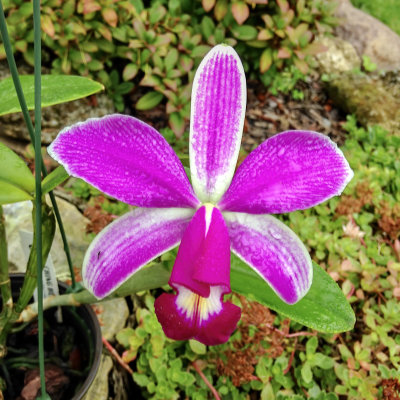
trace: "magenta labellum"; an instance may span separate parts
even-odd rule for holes
[[[308,292],[312,282],[312,262],[307,250],[295,233],[270,214],[288,212],[312,207],[340,194],[354,175],[342,153],[330,139],[319,133],[307,131],[287,131],[268,139],[249,155],[234,174],[241,141],[246,105],[246,84],[242,63],[233,48],[219,44],[209,52],[198,67],[193,84],[190,135],[190,159],[192,187],[178,158],[163,137],[153,128],[135,118],[116,114],[74,125],[63,130],[49,148],[50,155],[62,164],[71,175],[81,178],[108,194],[122,201],[140,207],[116,220],[100,233],[91,244],[85,257],[82,273],[85,286],[98,298],[105,297],[152,260],[176,246],[180,245],[169,283],[176,293],[165,293],[155,300],[155,311],[167,337],[177,340],[196,339],[207,345],[216,345],[228,341],[240,318],[240,308],[223,299],[230,291],[230,251],[234,252],[263,278],[286,303],[294,304]]]

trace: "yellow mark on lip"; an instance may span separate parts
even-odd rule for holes
[[[203,297],[192,291],[182,286],[178,286],[178,293],[176,301],[177,308],[189,319],[192,320],[193,324],[201,325],[204,321],[208,320],[211,315],[218,314],[222,309],[221,295],[224,289],[220,286],[214,286],[210,287],[210,293],[209,297]]]

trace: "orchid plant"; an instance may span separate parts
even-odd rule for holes
[[[85,256],[82,273],[85,286],[99,299],[104,298],[152,260],[180,244],[169,282],[175,293],[164,293],[155,301],[155,311],[166,335],[175,340],[195,339],[207,345],[216,345],[228,341],[240,318],[240,308],[223,298],[230,292],[230,259],[231,251],[258,273],[287,304],[295,304],[306,294],[312,283],[313,271],[311,259],[306,248],[294,232],[272,215],[309,208],[341,193],[354,174],[342,153],[329,138],[319,133],[307,131],[286,131],[266,140],[247,157],[235,172],[244,123],[246,103],[246,81],[242,64],[234,49],[226,45],[217,45],[202,60],[193,82],[190,130],[190,164],[191,184],[179,159],[162,135],[150,126],[132,117],[117,114],[76,124],[61,131],[48,150],[50,155],[65,167],[69,174],[83,179],[105,193],[127,203],[138,207],[111,223],[92,242]]]

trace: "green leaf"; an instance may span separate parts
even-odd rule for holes
[[[206,350],[207,350],[206,346],[202,343],[201,343],[196,340],[193,339],[189,340],[189,345],[192,351],[197,354],[202,354],[200,355],[206,354]]]
[[[32,200],[33,198],[31,195],[22,189],[10,183],[5,181],[0,178],[0,205],[13,203],[26,200]]]
[[[232,290],[264,305],[276,311],[285,316],[306,326],[321,332],[334,333],[344,332],[353,329],[355,322],[355,316],[353,311],[339,287],[331,277],[317,264],[313,263],[314,275],[312,285],[306,296],[297,303],[293,305],[289,305],[279,298],[268,284],[255,272],[246,264],[236,256],[232,254],[231,283]]]
[[[17,198],[23,196],[20,200],[30,199],[31,197],[29,193],[33,192],[35,188],[35,182],[34,177],[24,161],[14,152],[2,143],[0,143],[0,182],[2,185],[1,196],[3,202],[9,196],[9,199]],[[16,188],[9,193],[7,193],[7,188],[11,189],[10,185]],[[14,200],[9,202],[20,201],[18,200]],[[2,202],[3,205],[7,203]]]
[[[256,28],[250,25],[243,25],[239,26],[240,25],[233,27],[232,30],[234,35],[237,39],[246,41],[249,40],[253,40],[257,38],[257,36],[258,32]]]
[[[42,75],[42,107],[45,107],[83,98],[98,92],[104,89],[103,85],[88,78],[77,76],[55,75]],[[11,77],[0,80],[0,115],[21,111],[14,85]],[[28,109],[34,110],[34,79],[33,75],[22,75],[20,78],[22,87],[27,103]]]
[[[185,124],[185,122],[182,116],[179,112],[173,112],[169,117],[169,125],[177,137],[181,137],[184,132]]]
[[[69,177],[69,175],[66,171],[63,166],[59,165],[61,166],[58,167],[43,179],[41,186],[42,186],[42,194],[48,193],[49,192],[62,183]]]
[[[305,383],[309,383],[312,381],[313,377],[313,375],[310,364],[307,362],[302,366],[301,371],[301,375]]]
[[[137,103],[136,104],[136,109],[139,110],[148,110],[153,108],[159,104],[162,100],[163,98],[163,94],[159,92],[153,91],[148,93],[147,93],[139,99]]]

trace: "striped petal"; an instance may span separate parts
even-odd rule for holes
[[[241,141],[246,105],[246,84],[244,71],[240,60],[233,48],[225,45],[218,45],[211,50],[202,61],[196,73],[193,83],[190,134],[190,160],[192,183],[196,194],[203,203],[207,202],[216,203],[229,186],[234,173]]]
[[[253,151],[240,166],[232,181],[231,185],[219,204],[220,209],[225,210],[257,214],[272,213],[283,213],[312,207],[342,192],[353,176],[353,172],[343,154],[336,144],[326,136],[315,132],[305,131],[287,131],[270,138]]]
[[[114,114],[98,119],[90,119],[83,123],[79,123],[61,131],[48,150],[49,154],[66,168],[69,174],[83,179],[105,193],[129,204],[145,207],[196,207],[198,203],[182,165],[173,150],[162,136],[154,129],[148,125],[130,116]]]
[[[169,284],[176,289],[179,285],[185,287],[204,297],[208,297],[210,293],[210,286],[222,286],[224,294],[230,292],[230,244],[228,232],[222,215],[218,209],[210,205],[206,205],[201,207],[196,213],[187,228],[182,239],[171,275]]]
[[[200,208],[196,213],[184,233],[171,276],[169,283],[176,290],[176,294],[163,294],[155,301],[155,311],[166,335],[170,338],[177,340],[185,340],[193,338],[207,345],[214,345],[226,342],[235,328],[240,316],[240,308],[228,302],[223,302],[223,295],[230,292],[230,248],[229,235],[223,217],[218,209],[208,204]]]
[[[195,211],[188,209],[170,208],[172,209],[136,209],[117,219],[98,234],[89,247],[84,259],[82,273],[84,283],[88,290],[98,298],[102,298],[108,295],[142,267],[158,256],[178,245]]]
[[[231,250],[258,273],[286,303],[293,304],[300,300],[308,291],[312,282],[312,262],[307,250],[295,233],[277,219],[269,215],[253,215],[249,214],[224,212],[223,215],[225,219],[231,241]]]

